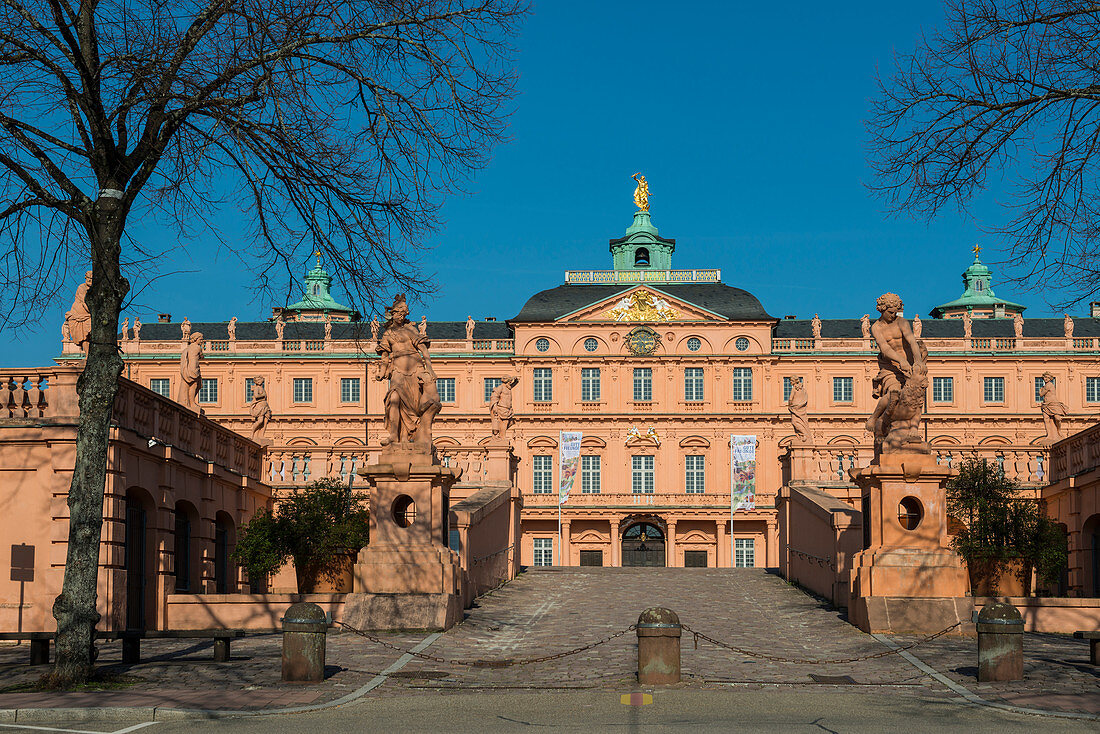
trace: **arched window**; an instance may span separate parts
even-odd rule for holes
[[[648,248],[637,248],[635,251],[635,267],[648,267],[650,264],[650,258]]]
[[[316,285],[313,285],[313,295],[319,295],[320,293],[320,287],[318,284],[314,284]]]

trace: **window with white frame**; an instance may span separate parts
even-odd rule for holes
[[[983,401],[989,403],[1003,403],[1005,395],[1004,390],[1004,377],[985,377],[983,380]]]
[[[853,377],[833,377],[833,401],[839,403],[848,403],[853,402]]]
[[[1041,391],[1045,383],[1043,377],[1034,377],[1034,403],[1042,403]]]
[[[170,397],[170,379],[166,378],[155,378],[150,380],[150,389],[154,392],[164,397]]]
[[[704,493],[705,478],[705,467],[704,456],[700,455],[689,455],[685,457],[685,491],[689,494],[700,494]]]
[[[346,403],[355,403],[360,401],[360,378],[341,378],[341,402]]]
[[[634,368],[633,373],[633,401],[652,401],[652,368]]]
[[[533,538],[533,566],[553,566],[553,538]]]
[[[502,384],[502,378],[484,378],[484,402],[488,403],[491,399],[492,395],[496,388]]]
[[[218,382],[217,378],[202,378],[198,398],[198,403],[218,403]]]
[[[751,368],[740,367],[732,369],[732,378],[731,382],[732,400],[737,401],[751,401],[753,396],[752,373]]]
[[[600,368],[582,368],[581,373],[581,400],[584,402],[598,402],[601,398],[601,375]]]
[[[1096,403],[1100,402],[1100,377],[1086,377],[1085,382],[1086,402],[1091,403]]]
[[[650,494],[654,492],[654,456],[650,455],[636,455],[632,457],[632,492],[636,494],[643,493]]]
[[[703,401],[703,368],[685,368],[684,377],[684,401]]]
[[[552,372],[551,368],[535,368],[533,379],[533,398],[534,402],[551,402],[553,398],[552,377]]]
[[[788,403],[793,387],[793,385],[790,377],[783,377],[782,389],[783,393],[782,392],[783,398],[782,399],[784,403]]]
[[[545,494],[553,493],[553,457],[546,455],[537,455],[532,457],[533,477],[533,489],[534,493]]]
[[[456,399],[456,378],[437,378],[436,382],[437,392],[442,403],[454,403]]]
[[[581,458],[581,485],[583,494],[596,494],[601,492],[601,457],[597,455],[583,455]]]
[[[755,543],[753,538],[736,538],[734,542],[735,563],[735,567],[746,568],[750,568],[755,567]]]
[[[293,403],[309,403],[313,401],[313,383],[312,378],[293,378]]]
[[[953,377],[932,377],[932,401],[935,403],[948,403],[953,402]]]

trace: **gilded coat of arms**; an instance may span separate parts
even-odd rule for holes
[[[667,300],[657,297],[645,290],[639,290],[623,298],[612,308],[607,311],[606,315],[616,321],[670,321],[676,319],[679,314],[671,306]]]

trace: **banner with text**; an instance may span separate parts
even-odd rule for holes
[[[731,451],[731,512],[738,510],[750,510],[755,509],[755,479],[757,438],[753,435],[731,435],[730,443]]]
[[[574,483],[579,467],[582,432],[566,432],[562,431],[559,436],[560,472],[559,505],[564,504],[567,500]]]

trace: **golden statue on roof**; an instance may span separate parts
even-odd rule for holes
[[[648,184],[644,176],[639,171],[631,177],[638,183],[634,193],[634,201],[639,211],[649,211],[649,189]]]

